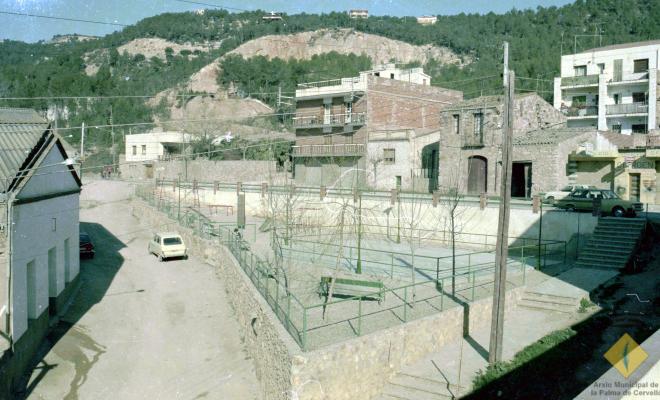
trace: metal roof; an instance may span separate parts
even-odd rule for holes
[[[30,156],[35,148],[45,136],[49,126],[48,122],[35,111],[30,109],[18,109],[0,108],[0,190],[4,191],[17,174],[26,161]]]

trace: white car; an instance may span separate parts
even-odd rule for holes
[[[543,202],[553,204],[555,201],[563,199],[567,197],[574,191],[578,189],[593,189],[594,187],[589,185],[577,184],[572,185],[568,185],[564,187],[560,190],[547,192],[543,196]]]
[[[148,252],[157,256],[160,261],[170,258],[181,257],[187,260],[187,248],[181,236],[177,233],[155,233],[148,245]]]

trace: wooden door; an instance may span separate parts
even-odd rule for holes
[[[477,195],[487,192],[487,161],[484,157],[478,156],[473,156],[468,159],[468,194]]]
[[[630,174],[629,177],[630,180],[629,185],[629,200],[632,201],[640,201],[640,174]]]
[[[615,59],[613,62],[613,81],[618,82],[622,81],[622,59]]]

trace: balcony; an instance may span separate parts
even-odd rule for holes
[[[590,118],[597,118],[598,114],[598,106],[575,105],[577,106],[565,107],[561,108],[562,113],[571,119]]]
[[[599,75],[584,75],[586,76],[563,77],[561,79],[561,88],[570,87],[595,86],[597,86],[599,82]]]
[[[606,106],[606,113],[608,116],[615,115],[648,114],[648,104],[639,102],[641,103],[614,104]]]
[[[308,115],[298,116],[293,118],[293,124],[296,129],[307,129],[318,128],[326,126],[334,126],[336,127],[350,124],[355,125],[364,125],[366,122],[366,113],[362,112],[360,113],[338,114],[332,114],[327,116],[319,115]]]
[[[296,98],[317,97],[329,96],[360,91],[366,91],[367,85],[366,79],[362,79],[359,77],[355,77],[351,78],[346,78],[298,84],[296,91]]]
[[[649,74],[648,72],[640,72],[638,73],[632,73],[620,76],[615,76],[607,83],[611,86],[638,85],[636,84],[648,84]]]
[[[359,144],[341,144],[319,145],[312,145],[292,146],[292,155],[295,157],[325,157],[344,156],[359,157],[365,154],[365,145],[361,143]]]
[[[483,147],[484,145],[483,134],[474,134],[472,135],[464,135],[462,138],[462,146],[467,148],[474,147]]]

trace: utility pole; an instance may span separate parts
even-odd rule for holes
[[[499,210],[494,283],[491,329],[489,351],[489,364],[493,364],[502,360],[503,330],[506,289],[506,273],[508,254],[508,235],[510,211],[512,162],[511,163],[514,110],[514,89],[515,75],[513,71],[505,70],[504,79],[506,92],[504,98],[502,160],[502,176],[500,188],[500,194],[501,200]],[[508,43],[504,42],[505,55],[508,56]],[[508,67],[508,61],[506,57],[503,64]]]
[[[80,154],[80,172],[79,176],[82,181],[83,168],[84,154],[84,147],[85,127],[85,123],[83,120],[81,128]]]
[[[110,106],[110,121],[111,129],[112,149],[112,168],[113,174],[114,174],[116,163],[116,154],[114,136],[114,131],[113,112],[113,108],[111,104]]]
[[[357,245],[357,267],[356,271],[358,275],[362,273],[361,252],[362,228],[362,192],[357,192],[358,200],[358,222]]]
[[[508,86],[508,71],[509,73],[508,64],[508,58],[509,49],[508,42],[504,42],[504,56],[503,61],[504,59],[503,66],[503,84],[505,88]]]

